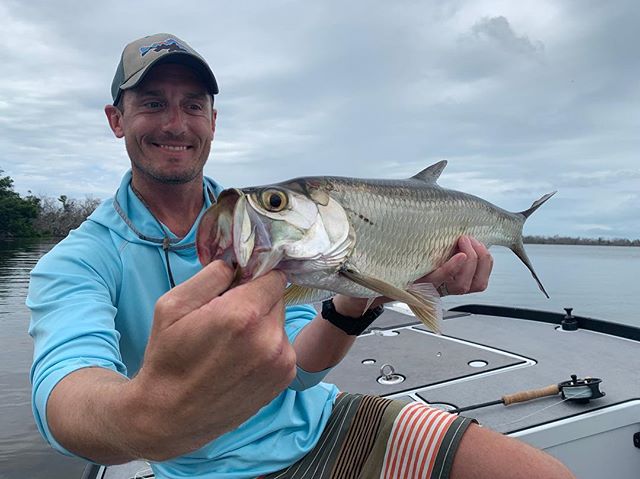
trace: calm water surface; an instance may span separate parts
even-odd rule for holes
[[[55,452],[41,439],[32,416],[30,404],[30,386],[28,374],[32,356],[32,343],[27,331],[29,320],[29,312],[24,303],[27,295],[29,273],[40,257],[54,245],[50,243],[27,243],[4,245],[0,242],[0,479],[80,478],[84,467],[83,461],[65,457]]]
[[[490,248],[495,260],[489,287],[486,291],[469,295],[445,297],[445,304],[447,308],[462,304],[495,304],[564,312],[563,307],[574,307],[574,314],[640,327],[640,249],[634,247],[552,245],[526,245],[526,249],[537,274],[550,296],[549,300],[541,293],[528,270],[510,250],[500,247]]]
[[[563,307],[573,307],[575,314],[605,319],[640,327],[640,288],[638,281],[640,270],[640,248],[583,246],[527,245],[527,250],[538,275],[551,296],[549,300],[540,292],[527,270],[511,252],[503,248],[492,248],[495,264],[488,291],[462,297],[447,297],[444,304],[448,307],[469,303],[498,304],[561,311]],[[84,466],[83,462],[65,457],[53,452],[39,436],[31,414],[28,374],[32,355],[32,343],[27,333],[29,314],[24,304],[28,286],[28,275],[40,256],[53,246],[49,243],[22,243],[9,245],[0,245],[0,479],[80,478]]]

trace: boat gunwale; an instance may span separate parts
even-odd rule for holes
[[[565,317],[562,313],[558,313],[541,310],[505,306],[478,304],[467,304],[451,308],[447,311],[459,312],[480,315],[521,319],[553,324],[560,326]],[[611,335],[636,341],[640,341],[640,328],[628,325],[615,323],[609,321],[578,315],[572,315],[572,319],[576,319],[578,329],[582,329]]]

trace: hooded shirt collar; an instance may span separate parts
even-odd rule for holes
[[[123,177],[120,185],[112,201],[113,208],[128,230],[127,238],[132,234],[141,242],[162,246],[164,239],[169,238],[169,249],[173,251],[193,247],[196,239],[197,226],[204,211],[214,203],[222,188],[212,179],[204,177],[203,190],[204,204],[202,209],[187,235],[183,239],[176,236],[165,226],[160,224],[133,191],[131,187],[132,172],[128,170]],[[110,228],[115,229],[111,224]]]

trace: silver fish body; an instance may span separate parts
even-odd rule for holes
[[[417,307],[434,308],[433,294],[415,289],[412,284],[447,261],[453,254],[460,235],[471,235],[486,245],[501,245],[512,249],[530,270],[542,291],[546,294],[525,253],[522,241],[522,231],[525,219],[553,194],[546,195],[520,214],[508,212],[476,196],[440,187],[436,182],[447,162],[442,161],[405,180],[386,180],[331,177],[310,177],[297,179],[275,185],[237,190],[221,195],[221,206],[215,206],[205,215],[198,233],[198,251],[203,264],[221,257],[233,266],[240,265],[244,279],[250,279],[274,268],[282,269],[294,285],[287,297],[289,303],[320,301],[336,293],[359,297],[389,296]],[[436,321],[417,315],[434,327]],[[230,239],[228,222],[234,224]],[[235,254],[229,252],[232,243]]]
[[[471,235],[487,246],[496,245],[511,246],[520,242],[525,217],[501,209],[480,198],[460,192],[446,189],[414,179],[404,180],[361,180],[329,177],[323,180],[332,188],[331,195],[345,210],[355,234],[354,247],[345,265],[377,278],[383,278],[395,286],[404,287],[439,267],[452,256],[461,235]],[[323,280],[315,286],[323,286],[328,289],[358,296],[368,296],[371,292],[336,274],[323,278],[319,275],[308,279],[303,275],[296,276],[294,272],[290,279],[298,284],[313,286],[316,281]]]

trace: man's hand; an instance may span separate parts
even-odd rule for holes
[[[166,436],[168,449],[160,458],[165,458],[195,449],[244,422],[288,386],[295,376],[295,353],[289,342],[284,329],[284,307],[283,296],[286,280],[282,273],[274,272],[225,292],[232,280],[232,271],[219,260],[206,267],[201,273],[161,297],[156,306],[154,322],[141,371],[133,381],[149,405],[143,429],[155,430]]]
[[[69,375],[54,388],[48,407],[54,434],[63,445],[82,456],[101,462],[122,462],[136,458],[163,460],[194,450],[244,422],[286,388],[295,376],[295,353],[285,333],[283,296],[286,280],[282,273],[274,271],[260,278],[227,291],[233,276],[232,271],[219,260],[208,265],[199,273],[161,297],[156,304],[153,324],[142,367],[135,378],[129,381],[110,371],[98,368],[79,370]]]
[[[446,262],[440,267],[417,281],[431,283],[437,288],[441,295],[457,295],[483,291],[487,288],[493,265],[493,258],[485,246],[474,238],[467,236],[462,236],[457,243],[457,252]]]

